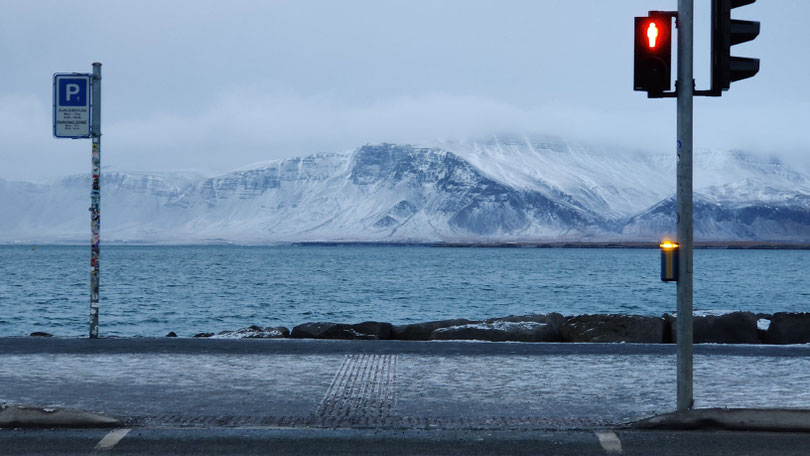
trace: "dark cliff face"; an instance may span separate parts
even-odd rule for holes
[[[750,202],[746,204],[711,201],[696,194],[693,206],[694,228],[695,237],[700,240],[748,240],[795,241],[810,242],[810,212],[805,205],[806,199],[798,196],[787,200],[780,204],[771,204]],[[676,232],[676,199],[672,197],[663,201],[644,212],[628,220],[623,229],[627,231],[655,235],[655,233],[672,234]]]

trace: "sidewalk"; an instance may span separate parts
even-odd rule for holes
[[[675,410],[675,347],[671,345],[359,341],[147,339],[56,339],[0,338],[0,403],[72,409],[115,417],[131,426],[229,427],[250,426],[397,429],[483,429],[504,430],[617,428]],[[700,346],[695,347],[695,408],[772,409],[810,409],[810,346]],[[741,415],[719,414],[739,421]],[[702,417],[695,422],[713,424]]]

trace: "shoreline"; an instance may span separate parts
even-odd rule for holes
[[[560,242],[472,242],[468,243],[458,242],[414,243],[372,242],[294,242],[289,245],[302,247],[315,246],[335,247],[344,246],[407,247],[467,248],[563,248],[586,249],[659,249],[659,242],[632,241],[628,242],[586,242],[582,241]],[[810,243],[767,242],[759,241],[703,241],[694,243],[694,249],[733,249],[770,250],[810,250]]]
[[[516,242],[395,242],[373,241],[304,241],[269,243],[245,243],[225,241],[198,242],[180,243],[136,241],[104,240],[103,245],[114,247],[196,247],[219,246],[242,247],[409,247],[438,248],[542,248],[565,249],[659,249],[659,241],[572,241]],[[771,241],[694,241],[694,248],[710,250],[810,250],[810,243]],[[10,242],[0,242],[0,247],[65,247],[86,246],[86,241],[30,242],[12,241]]]
[[[627,314],[588,314],[568,316],[553,312],[546,314],[512,315],[481,320],[456,319],[429,321],[399,325],[381,321],[366,321],[358,323],[339,323],[327,321],[314,321],[302,323],[290,329],[282,326],[266,327],[255,325],[238,329],[179,336],[172,330],[164,338],[241,339],[289,339],[443,341],[531,342],[677,344],[677,314],[664,314],[659,317]],[[803,345],[810,344],[810,313],[791,313],[757,314],[750,312],[732,311],[722,313],[694,314],[693,319],[693,344]],[[52,338],[54,334],[39,331],[29,334],[33,338]]]

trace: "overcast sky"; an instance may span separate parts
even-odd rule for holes
[[[654,150],[675,150],[675,100],[649,100],[644,93],[632,91],[633,18],[654,10],[676,10],[677,0],[522,0],[226,1],[62,1],[0,1],[0,178],[31,181],[90,170],[90,141],[52,138],[52,75],[56,72],[90,72],[92,61],[103,62],[102,164],[118,170],[201,170],[220,173],[262,160],[349,149],[364,144],[384,141],[422,143],[436,138],[460,139],[497,133],[540,134]],[[695,147],[739,148],[797,158],[810,155],[810,60],[805,48],[810,42],[810,0],[762,0],[734,11],[734,17],[761,21],[761,34],[755,41],[734,47],[733,55],[761,58],[761,70],[754,78],[737,82],[720,98],[695,99]],[[709,87],[709,0],[695,0],[695,74],[698,88]]]

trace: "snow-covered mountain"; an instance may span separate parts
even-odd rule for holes
[[[367,145],[351,151],[265,162],[211,178],[189,175],[106,172],[102,175],[102,236],[108,241],[153,242],[218,242],[265,243],[299,241],[449,242],[655,240],[674,232],[675,156],[592,146],[542,138],[502,137],[476,141],[442,141],[423,147],[389,144]],[[734,151],[695,152],[695,223],[697,240],[761,240],[810,242],[810,178],[780,162]],[[83,241],[89,237],[89,176],[66,178],[46,184],[0,181],[0,242],[50,242]]]
[[[384,144],[362,147],[350,153],[319,155],[280,161],[206,180],[186,189],[171,205],[191,215],[179,228],[189,236],[223,237],[221,233],[231,233],[227,238],[243,241],[270,239],[277,241],[311,240],[342,241],[408,241],[473,240],[484,238],[553,237],[574,233],[584,235],[588,229],[597,227],[601,221],[564,194],[549,196],[531,189],[518,189],[486,176],[478,169],[454,154],[440,149]]]
[[[550,138],[511,137],[507,136],[475,141],[455,142],[445,141],[436,143],[437,147],[453,152],[494,178],[517,188],[533,189],[542,192],[558,192],[568,195],[587,209],[607,220],[618,220],[635,214],[668,196],[675,188],[675,161],[673,156],[638,150],[627,150],[566,142]]]

